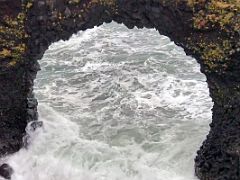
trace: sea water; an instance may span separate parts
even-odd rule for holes
[[[195,59],[186,55],[182,48],[178,47],[166,37],[159,34],[156,30],[142,29],[129,30],[122,25],[111,23],[73,35],[69,41],[60,41],[51,45],[40,62],[41,69],[35,82],[35,94],[39,102],[39,120],[45,124],[35,132],[28,131],[30,137],[30,145],[11,156],[6,161],[15,169],[11,180],[195,180],[194,173],[194,159],[196,153],[209,130],[212,104],[204,75],[200,73],[200,68]]]

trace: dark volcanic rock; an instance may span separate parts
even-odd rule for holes
[[[196,175],[203,180],[240,180],[240,174],[239,164],[240,154],[240,75],[240,11],[239,0],[226,0],[222,1],[212,0],[56,0],[15,0],[14,2],[7,0],[0,0],[0,133],[0,156],[18,151],[23,145],[23,140],[27,123],[38,120],[37,101],[33,94],[33,83],[37,73],[40,69],[37,60],[41,58],[50,44],[59,40],[68,40],[73,33],[98,26],[105,22],[115,21],[123,24],[130,28],[155,28],[163,35],[167,36],[178,45],[184,48],[186,53],[196,58],[201,67],[201,72],[206,75],[211,97],[214,103],[212,120],[210,132],[197,154],[195,161]],[[40,123],[36,123],[31,127],[35,129]]]
[[[13,174],[13,170],[8,164],[4,164],[0,166],[0,176],[4,177],[6,179],[11,179],[11,175]]]

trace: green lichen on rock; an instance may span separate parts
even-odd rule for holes
[[[239,19],[240,11],[240,0],[213,0],[209,1],[203,0],[189,0],[189,5],[193,8],[194,12],[193,22],[194,22],[193,26],[197,29],[211,29],[217,27],[215,26],[219,26],[224,30],[228,31],[232,30],[239,31],[240,27],[240,17]],[[196,10],[195,7],[199,7],[200,6],[203,8],[200,10]]]
[[[194,35],[190,34],[186,39],[188,46],[194,53],[198,54],[203,62],[203,64],[206,68],[205,71],[212,72],[223,73],[230,66],[236,62],[230,61],[231,55],[240,50],[240,43],[237,44],[240,33],[240,0],[209,0],[211,1],[203,0],[188,0],[187,4],[192,8],[193,15],[192,20],[193,25],[192,26],[195,32]],[[212,34],[212,36],[207,37],[206,34]]]
[[[203,63],[207,65],[208,65],[209,69],[212,71],[220,69],[221,70],[225,70],[227,67],[229,62],[228,53],[231,48],[230,42],[226,40],[221,43],[217,44],[213,43],[207,44],[203,47],[202,55]]]
[[[190,44],[190,48],[194,53],[199,55],[203,65],[205,66],[205,72],[209,72],[224,73],[224,71],[234,62],[232,61],[231,60],[231,56],[236,50],[232,47],[236,44],[231,40],[218,37],[217,39],[207,39],[206,37],[200,36],[198,40],[194,40],[193,43],[191,38],[188,39],[188,43]]]
[[[22,11],[17,14],[18,15],[14,17],[10,15],[8,15],[4,16],[1,22],[0,27],[0,61],[7,61],[3,63],[6,67],[10,67],[15,65],[23,60],[23,57],[26,51],[27,47],[26,42],[25,44],[27,37],[28,39],[28,34],[26,33],[25,28],[26,15],[27,11],[30,7],[29,1],[27,4],[22,4]]]

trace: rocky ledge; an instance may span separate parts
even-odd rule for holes
[[[3,156],[18,151],[23,145],[23,139],[27,123],[38,120],[37,102],[33,94],[33,83],[39,68],[38,62],[50,44],[61,39],[66,40],[74,33],[107,23],[114,21],[125,24],[128,28],[156,28],[160,34],[167,36],[178,45],[184,48],[187,55],[193,56],[201,66],[201,72],[206,75],[211,98],[214,103],[212,121],[210,125],[211,129],[206,139],[198,152],[195,161],[196,175],[202,180],[240,180],[240,130],[240,11],[240,0],[234,0],[14,0],[0,0],[0,133],[0,155]],[[0,168],[0,176],[5,172],[12,172],[8,165],[3,166],[7,168]]]

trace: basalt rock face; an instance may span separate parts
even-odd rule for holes
[[[240,180],[240,174],[240,101],[240,0],[234,0],[110,0],[15,0],[13,4],[12,0],[0,0],[0,133],[0,156],[18,151],[23,146],[22,139],[25,134],[25,128],[28,122],[37,120],[37,102],[33,94],[33,82],[39,69],[38,61],[50,44],[61,39],[66,40],[74,33],[101,25],[101,23],[114,21],[125,24],[128,28],[138,27],[155,28],[162,34],[167,36],[178,45],[184,48],[186,53],[196,58],[201,67],[201,72],[206,75],[211,97],[214,103],[213,114],[210,132],[197,154],[195,162],[196,175],[202,180]]]

